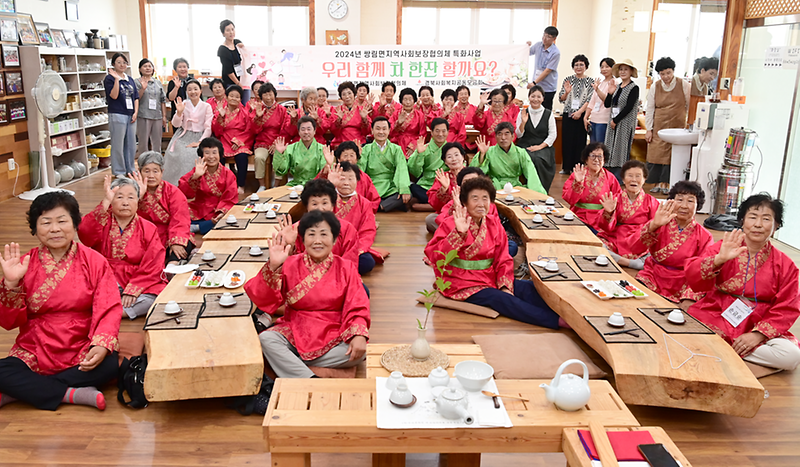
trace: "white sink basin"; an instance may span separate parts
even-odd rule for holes
[[[697,144],[699,139],[700,133],[699,131],[690,131],[686,129],[678,128],[674,128],[670,129],[663,129],[658,131],[658,136],[665,142],[677,145],[690,145]]]

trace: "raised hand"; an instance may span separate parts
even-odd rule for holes
[[[218,116],[222,118],[226,115],[228,110],[227,106],[224,102],[220,104],[218,108]]]
[[[401,111],[398,117],[397,124],[397,125],[401,125],[407,121],[405,120],[408,120],[409,115],[410,114],[404,111]]]
[[[290,245],[294,245],[297,239],[298,233],[297,226],[293,224],[291,215],[285,213],[280,219],[279,224],[280,232],[285,242]]]
[[[141,199],[145,194],[147,190],[147,184],[143,179],[139,171],[135,171],[132,173],[128,174],[128,177],[134,180],[138,184],[139,188],[139,199]]]
[[[374,102],[375,97],[374,93],[369,93],[366,99],[366,102],[371,105],[369,106],[371,107],[373,102]]]
[[[564,83],[564,87],[565,95],[566,95],[570,94],[573,88],[573,87],[570,81],[565,81]]]
[[[196,162],[195,171],[192,177],[192,178],[197,179],[202,178],[200,177],[204,176],[207,170],[207,166],[206,162],[201,158],[198,158]]]
[[[656,229],[668,224],[671,220],[677,217],[677,213],[675,213],[675,205],[674,200],[669,200],[665,202],[660,204],[651,222],[651,229]]]
[[[425,144],[425,136],[420,136],[416,143],[416,151],[420,154],[422,154],[427,148],[427,144]]]
[[[435,179],[440,183],[442,191],[445,193],[449,190],[450,182],[450,178],[446,170],[440,168],[435,171]]]
[[[389,102],[387,97],[386,97],[385,93],[382,92],[379,97],[379,102],[381,105],[382,106],[386,105]]]
[[[719,253],[715,257],[714,262],[717,267],[721,266],[728,261],[736,258],[747,251],[747,246],[743,244],[745,236],[741,229],[737,229],[729,232],[725,232],[724,231]]]
[[[448,102],[443,104],[443,112],[442,117],[446,119],[452,113],[454,106],[453,104],[448,101]]]
[[[111,188],[112,177],[109,175],[104,175],[104,193],[105,195],[102,201],[103,208],[107,210],[110,206],[120,187]]]
[[[459,205],[457,206],[454,205],[453,216],[455,223],[456,228],[459,233],[464,234],[468,231],[470,219],[467,211],[466,207]]]
[[[287,110],[287,112],[292,120],[293,120],[297,119],[298,113],[297,109],[294,107],[288,107]]]
[[[331,166],[328,175],[328,179],[337,189],[341,186],[342,170],[340,164],[336,163]]]
[[[462,205],[460,199],[460,186],[456,186],[455,188],[454,186],[452,197],[453,195],[454,208],[457,207],[461,207]]]
[[[175,101],[175,106],[177,115],[182,115],[185,109],[186,105],[181,97],[177,97]]]
[[[0,259],[0,265],[2,268],[5,284],[7,288],[14,288],[18,287],[20,281],[24,276],[28,269],[30,259],[30,255],[21,259],[19,243],[6,244],[4,254]]]
[[[484,92],[480,94],[480,104],[478,108],[483,109],[488,103],[489,98],[489,94],[488,92]]]
[[[336,163],[335,158],[335,156],[331,150],[330,146],[325,145],[324,147],[323,145],[323,155],[325,159],[327,164],[331,166]]]
[[[372,110],[368,105],[365,105],[360,107],[359,114],[361,119],[366,121],[369,115]]]
[[[272,238],[268,238],[267,240],[269,252],[269,266],[272,271],[277,271],[284,263],[290,255],[292,246],[294,242],[288,244],[281,232],[274,233]]]
[[[617,205],[617,200],[613,193],[609,192],[605,192],[601,197],[601,203],[605,211],[609,213],[613,213],[616,209]]]
[[[480,153],[484,154],[485,155],[488,150],[489,146],[486,141],[486,139],[484,135],[479,135],[476,140],[476,145]]]
[[[257,106],[256,109],[256,114],[258,118],[262,117],[265,113],[266,109],[266,105],[263,102],[259,101]]]
[[[275,140],[273,144],[275,152],[277,152],[283,154],[285,151],[287,147],[285,140],[282,136],[278,136]]]
[[[314,119],[314,120],[319,121],[319,114],[316,106],[317,105],[311,104],[307,110],[307,115]]]
[[[523,130],[525,126],[526,125],[529,118],[529,113],[526,109],[522,109],[521,112],[521,125]]]
[[[181,82],[180,77],[177,76],[177,75],[172,78],[173,85],[174,83],[175,87],[179,87],[178,88],[181,86]]]
[[[573,171],[575,182],[582,183],[585,181],[587,173],[587,169],[585,165],[581,164],[577,164],[573,169]]]

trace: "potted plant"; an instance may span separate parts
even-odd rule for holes
[[[426,338],[427,326],[428,319],[435,302],[437,294],[441,294],[450,287],[451,282],[443,279],[444,274],[451,274],[452,271],[445,268],[458,256],[458,250],[453,249],[446,254],[440,251],[436,251],[445,257],[437,261],[435,266],[439,273],[434,282],[434,288],[416,292],[429,299],[424,304],[426,311],[424,323],[417,318],[418,328],[418,336],[411,346],[410,350],[412,357],[419,361],[425,361],[430,355],[430,346]]]

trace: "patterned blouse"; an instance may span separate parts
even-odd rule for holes
[[[559,98],[565,95],[565,88],[564,84],[569,81],[572,86],[572,89],[564,101],[564,114],[569,115],[578,110],[591,99],[594,90],[592,86],[594,79],[590,77],[579,78],[573,74],[563,79],[561,89],[559,93]],[[573,108],[573,100],[579,100],[579,105],[575,108]]]

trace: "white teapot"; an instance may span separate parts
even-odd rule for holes
[[[460,389],[450,387],[441,392],[439,396],[434,399],[438,413],[443,417],[447,419],[460,420],[469,425],[474,422],[474,418],[467,409],[468,405],[468,401],[466,392]]]
[[[539,386],[544,389],[548,401],[555,404],[557,408],[566,411],[576,411],[581,409],[588,403],[591,394],[588,382],[588,369],[585,363],[576,359],[572,359],[566,361],[559,367],[555,376],[549,386],[543,383]],[[575,363],[580,364],[584,371],[582,380],[579,376],[572,374],[568,374],[562,375],[563,370],[570,365]]]

